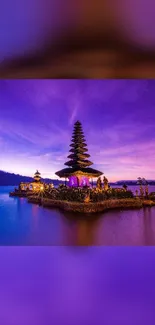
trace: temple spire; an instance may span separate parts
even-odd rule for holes
[[[34,179],[36,182],[40,182],[41,179],[41,175],[38,170],[37,170],[35,174],[34,175]]]
[[[73,168],[83,168],[91,166],[93,163],[86,158],[89,158],[91,156],[87,153],[86,152],[88,151],[87,146],[81,123],[78,121],[74,124],[74,127],[71,142],[70,147],[71,147],[70,151],[71,153],[67,158],[71,159],[64,164],[66,165]]]
[[[89,179],[93,177],[98,177],[100,176],[104,173],[90,167],[93,163],[87,159],[91,156],[88,153],[87,145],[83,131],[81,123],[78,121],[74,124],[74,127],[72,135],[70,147],[71,147],[69,156],[66,158],[71,159],[64,164],[68,166],[68,167],[58,171],[55,174],[61,178],[69,178],[69,186],[89,186]]]

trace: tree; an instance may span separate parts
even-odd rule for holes
[[[140,186],[140,194],[143,198],[144,194],[144,190],[143,186],[145,185],[145,196],[148,197],[148,183],[146,179],[144,178],[138,177],[138,182],[137,182]]]
[[[136,192],[136,197],[138,197],[138,190],[134,191]]]
[[[125,183],[123,185],[123,189],[126,191],[128,187]]]
[[[145,187],[145,195],[147,199],[148,197],[149,192],[148,185],[149,184],[146,184]]]
[[[140,185],[140,196],[143,197],[144,195],[144,190],[142,185]]]
[[[138,183],[138,185],[142,185],[142,178],[140,177],[138,177],[137,185]]]
[[[148,183],[145,178],[138,177],[138,182],[136,182],[140,185],[147,185]]]
[[[91,166],[93,163],[86,158],[89,158],[91,156],[87,153],[88,151],[86,142],[82,128],[82,126],[80,122],[78,121],[74,124],[74,128],[73,132],[70,146],[71,148],[69,152],[71,152],[71,153],[67,158],[71,159],[64,164],[70,167],[77,168],[77,169]]]
[[[142,183],[143,185],[147,185],[148,183],[145,178],[142,178]]]

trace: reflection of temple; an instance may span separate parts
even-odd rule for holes
[[[69,219],[66,213],[65,215],[66,219],[64,220],[66,221],[61,224],[62,228],[61,245],[72,246],[88,246],[96,244],[96,235],[98,224],[98,220],[96,217],[91,219],[87,218],[82,220],[77,220],[79,219],[73,221],[73,219],[70,214],[70,218]]]
[[[86,152],[88,152],[87,145],[85,141],[84,133],[83,132],[81,123],[78,121],[74,124],[74,128],[71,142],[70,146],[71,148],[69,151],[70,153],[68,157],[70,160],[65,163],[68,167],[56,172],[56,175],[60,177],[61,178],[69,179],[69,186],[74,187],[78,187],[89,186],[90,184],[90,179],[92,179],[98,177],[103,174],[103,173],[90,167],[93,163],[87,159],[91,156]]]
[[[34,181],[33,181],[29,183],[27,183],[21,182],[19,186],[19,189],[23,191],[39,191],[44,189],[44,184],[41,180],[41,175],[38,171],[38,169],[34,175]]]

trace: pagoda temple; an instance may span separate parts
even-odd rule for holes
[[[25,191],[39,191],[44,189],[44,185],[42,181],[41,180],[41,175],[38,170],[35,173],[33,178],[35,179],[33,181],[28,183],[22,182],[21,182],[19,186],[20,190]]]
[[[86,142],[81,123],[78,120],[74,125],[74,127],[70,146],[71,148],[69,151],[70,153],[68,157],[66,157],[70,160],[65,163],[65,164],[69,168],[65,168],[55,173],[55,174],[61,178],[69,179],[69,186],[74,187],[79,187],[90,186],[90,180],[92,180],[97,177],[101,176],[103,173],[97,170],[90,167],[94,164],[90,161],[87,159],[91,156],[88,153],[87,145]]]
[[[38,181],[39,183],[41,179],[41,175],[38,170],[37,170],[35,174],[34,175],[34,181],[38,183]]]

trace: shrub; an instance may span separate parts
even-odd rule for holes
[[[62,184],[61,184],[60,183],[58,188],[61,189],[67,188],[66,187],[66,185]]]
[[[52,199],[55,200],[69,201],[76,202],[84,202],[86,197],[89,195],[91,203],[92,202],[101,202],[108,199],[114,199],[133,198],[134,196],[132,192],[130,191],[125,191],[122,189],[110,189],[106,191],[102,190],[99,191],[95,189],[85,188],[73,188],[61,187],[57,189],[53,189],[48,193],[47,197]]]
[[[106,197],[106,192],[102,191],[101,192],[97,192],[92,190],[91,192],[90,190],[90,200],[93,202],[99,202],[104,200],[108,197]]]
[[[150,192],[149,197],[148,195],[149,199],[155,200],[155,192]]]

